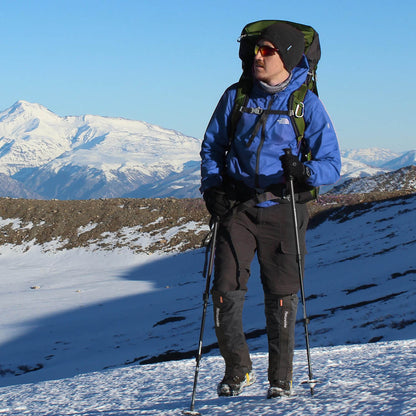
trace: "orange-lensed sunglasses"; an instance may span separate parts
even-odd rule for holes
[[[259,51],[262,57],[271,56],[278,52],[278,49],[268,46],[264,45],[262,46],[256,45],[255,44],[254,53],[256,56]]]

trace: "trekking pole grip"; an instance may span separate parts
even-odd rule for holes
[[[290,148],[285,148],[284,151],[285,155],[292,155],[292,152]],[[293,182],[294,179],[292,175],[288,175],[287,179],[288,181],[293,183]]]

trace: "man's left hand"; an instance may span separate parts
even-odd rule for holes
[[[284,174],[287,179],[292,178],[299,182],[305,182],[309,176],[308,174],[309,172],[305,165],[301,162],[299,160],[294,154],[286,153],[280,157],[280,158],[284,172]]]

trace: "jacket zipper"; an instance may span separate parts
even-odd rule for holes
[[[260,158],[261,150],[263,146],[265,139],[265,119],[261,130],[261,138],[257,151],[256,162],[255,181],[255,186],[256,188],[260,188],[259,172],[260,162]]]
[[[268,111],[271,107],[275,100],[277,96],[277,93],[270,101],[269,105],[267,107],[267,111],[264,112],[261,116],[261,128],[260,126],[261,132],[260,141],[259,145],[257,149],[256,159],[255,182],[255,186],[256,188],[260,188],[260,179],[259,175],[260,165],[260,156],[262,148],[263,147],[266,136],[266,124],[268,115]]]

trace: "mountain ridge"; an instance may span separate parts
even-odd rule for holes
[[[388,192],[404,190],[412,192],[416,191],[416,165],[411,165],[409,166],[403,167],[391,172],[377,174],[372,176],[348,179],[338,185],[336,185],[327,193],[332,194],[367,193],[374,192]]]
[[[186,198],[199,197],[199,168],[201,140],[184,135],[177,131],[164,128],[141,121],[92,115],[70,116],[58,116],[43,105],[20,100],[0,113],[0,173],[5,175],[0,183],[0,196],[17,197],[37,196],[38,198],[67,200],[124,197],[171,197]],[[342,177],[337,186],[350,179],[372,176],[396,170],[408,164],[415,164],[415,151],[400,153],[380,148],[346,150],[342,152]],[[332,190],[332,186],[322,186],[321,192]]]
[[[30,247],[34,244],[42,246],[44,251],[70,249],[84,247],[110,251],[125,247],[139,253],[182,251],[201,247],[207,234],[210,217],[202,198],[119,198],[80,200],[52,200],[0,198],[0,245],[6,246]],[[315,228],[338,210],[349,212],[362,209],[383,201],[411,198],[416,192],[403,189],[402,191],[340,194],[327,194],[319,196],[316,201],[311,201],[307,204],[310,215],[309,229]],[[129,229],[148,236],[146,246],[142,247],[136,244],[135,239],[131,240],[123,236]],[[167,238],[163,235],[170,228],[176,228],[181,238]]]

